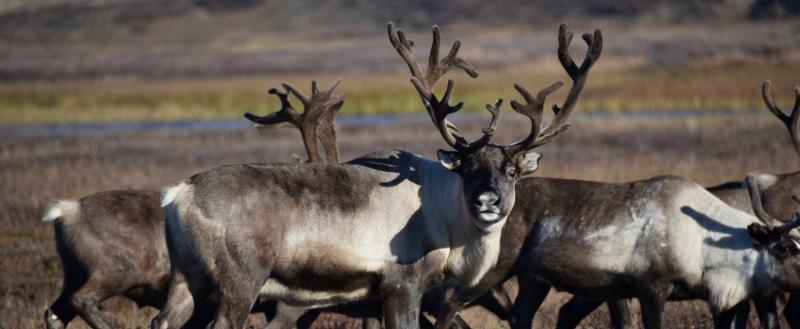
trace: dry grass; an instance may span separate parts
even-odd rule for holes
[[[265,93],[268,88],[279,86],[280,81],[286,80],[305,90],[309,90],[308,81],[316,77],[325,85],[337,77],[333,76],[280,75],[260,78],[226,78],[199,80],[99,80],[0,84],[0,123],[87,122],[236,118],[246,111],[264,113],[278,108],[278,101]],[[794,84],[793,77],[800,75],[800,60],[786,59],[779,61],[748,61],[740,63],[708,63],[669,68],[648,66],[643,67],[601,62],[585,90],[580,111],[698,110],[713,109],[751,110],[763,106],[760,99],[760,84],[765,79],[773,79],[777,100],[789,102]],[[371,75],[353,74],[342,76],[344,82],[338,90],[348,98],[341,115],[366,114],[413,113],[419,111],[419,99],[403,74]],[[479,79],[472,80],[459,73],[456,94],[466,102],[466,111],[477,111],[497,97],[518,98],[514,93],[511,83],[519,82],[531,89],[538,89],[559,79],[567,79],[553,59],[541,65],[499,70],[486,70]],[[568,88],[564,88],[554,99],[562,99]]]
[[[292,153],[304,154],[295,131],[258,132],[250,129],[224,131],[180,132],[157,131],[134,133],[93,135],[87,134],[31,136],[5,134],[0,143],[0,248],[0,328],[40,328],[43,311],[57,294],[60,286],[60,268],[52,239],[51,226],[38,221],[42,208],[51,198],[76,197],[101,190],[125,188],[157,188],[177,181],[203,169],[226,163],[290,161]],[[632,180],[668,173],[688,176],[703,184],[709,185],[740,178],[748,171],[785,172],[800,168],[800,163],[790,147],[784,128],[766,114],[757,116],[744,115],[726,119],[643,121],[596,120],[579,122],[556,143],[542,149],[545,157],[538,175],[610,181]],[[444,144],[427,123],[410,122],[386,125],[347,125],[339,127],[340,143],[344,160],[376,149],[401,148],[432,156],[436,146]],[[666,320],[669,328],[710,327],[710,321],[703,303],[675,303],[669,305]],[[111,301],[105,309],[125,320],[132,327],[145,326],[154,311],[140,311],[125,301]],[[562,294],[553,294],[536,317],[537,325],[553,327],[557,307],[567,298]],[[509,141],[528,128],[509,113],[501,124],[498,140]],[[501,327],[500,321],[473,309],[466,317],[479,328]],[[597,312],[584,322],[586,328],[605,327],[607,322],[605,312]],[[352,323],[329,318],[320,327],[350,327]],[[477,134],[479,123],[471,119],[461,122],[468,133]]]

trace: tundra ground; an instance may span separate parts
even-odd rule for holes
[[[292,161],[292,153],[304,155],[297,131],[290,130],[261,132],[251,128],[219,130],[161,130],[113,133],[32,134],[0,128],[0,245],[0,328],[42,328],[42,313],[58,293],[61,285],[61,270],[52,237],[52,226],[40,221],[42,209],[53,198],[77,197],[102,190],[126,188],[156,189],[176,182],[206,168],[226,163]],[[741,179],[749,170],[780,173],[798,170],[800,164],[783,126],[763,109],[757,114],[741,114],[728,117],[682,117],[658,120],[646,119],[594,118],[577,115],[569,132],[541,150],[544,156],[536,175],[607,181],[627,181],[663,174],[685,175],[705,185]],[[338,131],[342,159],[349,159],[370,151],[388,148],[402,148],[433,157],[436,147],[445,147],[426,117],[383,124],[339,124]],[[665,320],[668,328],[710,328],[710,318],[704,304],[698,301],[668,304]],[[130,324],[131,328],[144,327],[155,313],[152,309],[139,310],[131,302],[111,299],[104,309]],[[509,143],[527,129],[525,121],[506,110],[496,140]],[[565,294],[552,294],[536,317],[537,324],[552,328],[558,307],[569,297]],[[469,310],[465,318],[477,328],[502,328],[501,322],[479,310]],[[353,321],[326,315],[316,323],[318,328],[348,328],[356,326]],[[468,135],[477,135],[482,122],[470,115],[457,119]],[[607,314],[601,310],[582,323],[585,328],[607,327]],[[254,316],[252,323],[255,328],[260,328],[264,320]],[[71,328],[84,328],[82,322],[77,321]]]

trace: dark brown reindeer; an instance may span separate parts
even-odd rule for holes
[[[794,172],[785,174],[758,174],[759,187],[765,200],[764,207],[768,213],[774,214],[779,218],[791,218],[791,214],[800,212],[800,205],[792,201],[792,196],[800,194],[800,173]],[[762,96],[768,110],[776,116],[786,127],[795,150],[800,155],[800,100],[800,88],[795,88],[795,103],[788,115],[777,106],[771,97],[771,83],[768,79],[762,83]],[[723,201],[737,209],[750,213],[754,213],[749,195],[745,185],[741,182],[735,181],[708,188],[709,191]],[[584,299],[580,297],[575,297],[560,310],[558,328],[574,328],[586,316],[600,305],[600,301]],[[779,319],[775,298],[771,296],[752,301],[755,306],[763,328],[768,329],[780,328]],[[791,328],[800,328],[800,296],[792,292],[784,309],[784,315]],[[734,328],[745,328],[750,308],[750,302],[744,302],[738,306],[739,310],[736,316]],[[619,301],[613,301],[611,306],[621,310],[618,314],[630,314],[626,307],[627,303]],[[616,317],[612,313],[612,318],[621,326],[631,326],[628,318]]]
[[[61,261],[64,275],[62,290],[59,296],[45,312],[45,324],[50,329],[63,328],[76,316],[81,316],[92,328],[117,328],[123,326],[98,310],[98,304],[113,296],[122,295],[134,301],[139,305],[161,308],[166,300],[169,263],[164,235],[164,216],[160,204],[160,195],[159,191],[134,190],[118,190],[97,193],[79,199],[59,200],[50,204],[43,215],[44,222],[53,222],[57,250]],[[324,162],[316,147],[316,139],[320,138],[329,161],[338,161],[334,130],[334,118],[344,99],[332,93],[338,81],[322,93],[316,87],[316,83],[312,83],[312,97],[307,97],[285,82],[284,89],[296,95],[303,102],[304,111],[301,115],[287,106],[286,93],[274,89],[269,92],[278,95],[283,105],[279,112],[260,118],[257,123],[263,126],[274,126],[285,120],[301,129],[311,161]],[[319,126],[319,138],[315,130]]]
[[[481,287],[492,287],[515,275],[519,277],[520,291],[510,316],[512,328],[530,328],[533,315],[551,287],[600,300],[636,297],[640,301],[645,328],[659,328],[664,304],[667,300],[704,299],[708,301],[718,324],[730,323],[736,311],[735,306],[743,301],[768,297],[781,290],[792,289],[797,272],[784,258],[765,249],[753,248],[753,241],[761,238],[749,236],[746,227],[754,222],[756,218],[728,206],[697,184],[679,177],[658,177],[649,180],[618,184],[543,178],[523,179],[518,186],[518,193],[532,195],[526,204],[519,202],[510,215],[501,250],[509,259],[500,259],[497,266],[475,288],[465,291],[462,301],[484,292]],[[548,204],[546,209],[536,207]]]
[[[442,65],[443,70],[430,70],[423,80],[411,78],[432,120],[444,139],[455,151],[438,150],[438,162],[401,151],[370,154],[341,165],[293,164],[256,164],[223,166],[198,174],[175,186],[165,189],[162,203],[166,208],[167,243],[172,261],[171,284],[167,305],[153,323],[154,328],[181,327],[184,318],[211,298],[219,302],[211,328],[241,328],[251,306],[259,296],[305,307],[319,307],[380,296],[383,303],[384,323],[387,328],[418,328],[420,300],[424,291],[448,277],[468,286],[477,283],[497,260],[501,230],[514,202],[514,185],[519,177],[535,171],[540,155],[531,150],[558,136],[569,111],[562,111],[547,128],[540,129],[544,97],[562,85],[557,83],[546,88],[526,106],[514,106],[515,110],[531,118],[532,128],[529,136],[512,145],[502,146],[489,143],[495,127],[500,103],[487,107],[494,117],[480,139],[469,143],[445,117],[461,109],[462,104],[450,105],[452,80],[440,100],[428,87],[451,67],[461,67],[465,62],[458,60],[454,51],[440,62],[437,53],[432,53],[430,64]]]

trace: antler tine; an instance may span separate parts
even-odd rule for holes
[[[282,85],[287,92],[292,93],[295,97],[299,99],[304,106],[307,107],[310,100],[308,97],[288,82],[282,82]],[[316,84],[313,80],[312,82],[312,87]]]
[[[482,128],[482,133],[491,135],[496,131],[496,127],[499,120],[500,114],[500,110],[503,103],[503,99],[499,97],[494,105],[490,104],[486,104],[486,108],[490,113],[492,118],[490,123],[488,127],[483,129]]]
[[[427,87],[431,90],[435,84],[442,76],[455,67],[460,68],[466,72],[470,77],[474,78],[478,77],[479,73],[469,62],[457,57],[461,43],[457,39],[453,44],[450,51],[446,57],[440,61],[438,59],[440,47],[440,32],[438,26],[434,25],[432,29],[433,33],[433,41],[431,47],[427,71],[425,78]]]
[[[769,228],[773,230],[774,226],[773,223],[780,222],[771,216],[764,210],[761,198],[761,192],[759,188],[755,174],[747,174],[745,180],[745,184],[748,190],[748,193],[751,201],[751,205],[754,213],[759,220]]]
[[[318,88],[317,81],[315,80],[313,80],[311,81],[312,97],[315,95],[320,93],[320,91]]]
[[[586,56],[579,67],[576,65],[569,52],[569,46],[573,37],[573,33],[567,29],[566,23],[562,23],[559,28],[559,46],[557,51],[559,60],[573,82],[568,94],[564,102],[561,106],[553,105],[552,109],[555,115],[554,119],[543,129],[537,143],[541,145],[555,138],[562,132],[566,130],[566,121],[577,103],[591,68],[597,61],[602,53],[603,41],[601,29],[596,29],[593,35],[589,34],[584,34],[582,39],[586,42],[588,47]]]
[[[323,93],[323,97],[327,98],[330,97],[341,82],[341,79],[336,79],[336,80],[332,82],[329,86]]]
[[[410,70],[413,77],[417,78],[427,90],[432,90],[436,83],[442,76],[455,67],[464,70],[470,77],[475,78],[479,75],[474,66],[465,60],[457,56],[460,48],[460,41],[455,41],[450,51],[446,57],[439,61],[440,39],[440,32],[438,26],[434,25],[432,28],[433,38],[426,72],[424,75],[418,65],[416,57],[412,52],[413,42],[407,39],[401,29],[395,29],[393,22],[389,22],[388,27],[389,38],[391,43],[406,63]]]
[[[772,98],[771,91],[771,80],[765,80],[762,84],[762,96],[764,101],[767,106],[768,110],[772,113],[783,123],[789,128],[790,122],[790,117],[785,114],[778,106],[776,106]]]
[[[388,27],[388,31],[390,42],[407,65],[413,77],[421,80],[425,80],[423,75],[417,63],[416,57],[411,49],[414,43],[407,39],[406,40],[405,34],[400,30],[396,30],[393,23],[389,21]]]
[[[767,107],[786,127],[789,132],[791,138],[794,146],[797,153],[800,154],[800,88],[795,87],[795,102],[790,115],[786,115],[773,101],[771,93],[771,80],[765,80],[762,85],[762,96]]]
[[[526,103],[522,104],[514,100],[511,101],[511,106],[515,111],[528,117],[531,122],[531,131],[527,137],[506,147],[507,152],[514,154],[535,147],[538,137],[541,136],[540,132],[543,115],[543,109],[547,96],[562,87],[565,82],[559,81],[540,90],[534,98],[523,86],[515,83],[514,87],[524,99]]]
[[[477,140],[471,143],[469,147],[470,150],[475,150],[483,146],[488,144],[496,131],[496,127],[500,117],[500,110],[502,106],[503,102],[503,98],[499,98],[494,104],[486,104],[485,108],[491,115],[491,119],[490,123],[487,127],[482,129],[483,136]]]
[[[339,155],[338,148],[336,144],[335,119],[345,100],[342,96],[339,101],[332,106],[321,118],[320,123],[317,129],[318,138],[322,144],[325,151],[326,159],[328,163],[339,163]],[[332,91],[335,86],[333,88],[329,88],[328,91]]]
[[[437,128],[447,144],[459,151],[468,151],[469,145],[464,137],[460,134],[455,126],[446,119],[447,116],[460,110],[464,102],[460,102],[455,105],[450,105],[449,102],[454,85],[452,80],[448,80],[447,87],[441,101],[435,95],[423,86],[422,82],[415,77],[411,77],[411,81],[417,91],[422,99],[428,113]]]
[[[281,109],[264,116],[259,116],[248,112],[244,114],[245,118],[255,123],[258,129],[266,129],[279,127],[283,124],[291,124],[299,129],[301,126],[302,118],[300,114],[295,111],[288,99],[288,94],[275,88],[271,88],[267,93],[275,95],[280,98],[281,105]]]

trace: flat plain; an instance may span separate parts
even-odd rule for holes
[[[304,155],[298,132],[291,130],[261,131],[244,127],[218,130],[153,130],[115,133],[29,134],[19,131],[3,133],[0,145],[0,229],[0,322],[3,328],[41,328],[43,311],[58,293],[61,283],[61,271],[53,240],[53,226],[40,221],[43,207],[53,198],[74,198],[104,190],[128,188],[155,189],[177,182],[201,170],[228,163],[293,161],[292,154]],[[543,160],[535,175],[616,182],[640,179],[663,174],[683,175],[707,186],[742,179],[748,171],[779,173],[800,169],[800,158],[793,150],[784,127],[764,110],[754,114],[707,117],[678,117],[658,120],[646,119],[600,118],[576,115],[573,126],[556,142],[542,148]],[[349,159],[374,150],[400,148],[432,157],[436,148],[445,146],[431,124],[424,117],[393,123],[351,123],[338,125],[338,133],[342,159]],[[665,318],[669,328],[704,328],[710,325],[707,309],[702,302],[670,303]],[[112,299],[106,302],[105,310],[135,327],[144,327],[154,313],[152,309],[139,310],[130,302]],[[505,111],[496,138],[498,142],[511,142],[529,128],[519,115]],[[537,324],[549,327],[554,325],[558,308],[567,298],[566,294],[553,294],[536,317]],[[504,327],[500,321],[480,310],[469,310],[465,317],[478,328]],[[481,125],[488,116],[466,115],[456,121],[469,136],[477,136]],[[357,326],[354,321],[334,316],[325,316],[316,323],[317,328],[348,328]],[[582,323],[585,328],[607,327],[607,315],[601,310]],[[263,317],[252,317],[253,329],[263,326]]]

